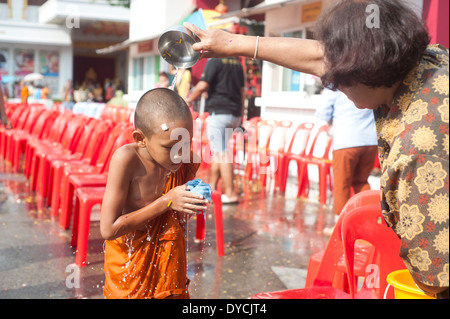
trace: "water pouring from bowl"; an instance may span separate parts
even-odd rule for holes
[[[164,60],[176,68],[189,68],[196,64],[199,59],[200,54],[192,49],[192,45],[196,42],[195,35],[191,36],[183,26],[173,26],[161,35],[158,42],[158,48],[160,53]]]

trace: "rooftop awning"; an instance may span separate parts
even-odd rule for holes
[[[128,39],[120,43],[106,47],[107,48],[97,49],[96,52],[98,54],[108,54],[117,51],[123,50],[127,48],[133,43],[136,43],[133,41],[131,41]],[[151,40],[149,39],[148,39],[146,40]]]
[[[114,5],[110,5],[109,1],[99,0],[48,0],[39,7],[39,23],[46,24],[56,24],[65,25],[68,20],[85,22],[83,21],[103,21],[125,23],[129,23],[130,17],[130,9],[120,6]]]
[[[0,21],[0,42],[13,43],[38,44],[42,45],[65,46],[71,46],[72,44],[70,30],[63,27],[52,25],[45,25],[36,23],[9,21]]]

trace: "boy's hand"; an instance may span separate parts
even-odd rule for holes
[[[205,199],[200,195],[189,191],[187,185],[181,185],[170,190],[166,195],[169,200],[170,204],[169,208],[178,212],[190,214],[198,214],[207,209],[207,206],[208,200]]]

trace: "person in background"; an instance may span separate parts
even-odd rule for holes
[[[103,102],[103,90],[100,84],[97,82],[96,84],[95,82],[94,89],[93,87],[92,91],[94,95],[94,98],[96,102]]]
[[[377,154],[377,141],[376,130],[373,112],[372,110],[356,108],[353,102],[348,99],[346,95],[339,91],[333,91],[326,88],[322,94],[324,102],[317,107],[315,116],[331,125],[333,132],[333,159],[332,163],[333,175],[333,188],[334,214],[338,216],[350,197],[352,189],[355,194],[370,189],[368,178],[374,165]],[[332,229],[326,228],[323,233],[331,234]]]
[[[441,45],[430,44],[430,37],[424,24],[412,9],[399,0],[342,0],[334,2],[330,9],[323,13],[314,27],[316,40],[275,37],[262,38],[229,33],[222,30],[204,30],[185,22],[184,26],[199,37],[200,41],[193,44],[193,49],[202,52],[201,57],[219,57],[240,55],[265,60],[301,72],[319,76],[325,87],[342,91],[359,108],[366,108],[374,110],[381,170],[382,212],[386,222],[402,241],[399,253],[415,282],[426,293],[441,298],[449,298],[449,108],[449,50]],[[378,11],[378,27],[368,22],[367,9],[376,5]]]
[[[27,104],[28,102],[29,90],[27,86],[24,81],[21,81],[21,92],[20,90],[21,101],[23,104]]]
[[[74,105],[74,89],[72,85],[72,81],[71,80],[67,80],[66,85],[63,87],[62,96],[63,97],[62,104],[66,110],[67,109],[72,110]]]
[[[6,113],[5,105],[5,101],[3,91],[3,90],[0,86],[0,123],[6,127],[7,129],[11,129],[12,127],[9,118]],[[0,83],[1,81],[1,74],[0,76]]]
[[[160,72],[159,75],[159,82],[154,86],[157,88],[168,88],[170,84],[169,83],[169,75],[165,72]]]
[[[41,91],[42,89],[40,85],[39,85],[35,87],[34,92],[34,97],[36,100],[40,100],[42,97],[42,93]]]
[[[188,97],[187,102],[189,104],[200,96],[203,92],[207,91],[208,95],[206,102],[206,110],[209,114],[207,121],[207,135],[209,140],[213,158],[210,171],[210,183],[213,189],[216,189],[219,179],[222,178],[222,185],[223,189],[222,200],[223,204],[232,204],[238,202],[238,196],[234,186],[234,170],[228,149],[228,143],[232,131],[241,125],[244,107],[244,72],[239,60],[235,57],[230,58],[214,59],[208,60],[201,76],[200,80],[194,88],[190,97]]]
[[[105,101],[108,101],[114,97],[115,91],[115,85],[111,82],[109,78],[108,77],[105,81],[104,89],[105,95]]]
[[[19,81],[15,81],[13,87],[13,97],[16,98],[20,98],[21,94],[21,83]]]
[[[48,99],[50,93],[49,88],[47,84],[41,89],[41,98],[44,99]]]
[[[123,91],[119,90],[116,90],[115,92],[115,96],[110,100],[106,102],[110,105],[123,106],[125,107],[128,106],[128,101],[123,98]]]

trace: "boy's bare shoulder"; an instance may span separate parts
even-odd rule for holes
[[[137,145],[133,143],[134,144],[130,144],[124,145],[120,147],[114,152],[113,157],[114,161],[125,163],[132,163],[139,160],[139,157],[137,153],[137,149],[138,149]]]

